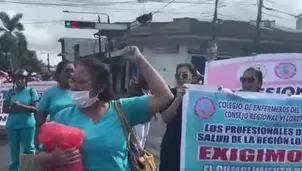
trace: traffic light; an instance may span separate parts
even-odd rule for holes
[[[95,24],[95,22],[91,22],[77,21],[65,21],[65,27],[68,28],[84,29],[95,29],[96,22]]]

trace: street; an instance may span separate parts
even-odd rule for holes
[[[6,138],[1,135],[0,138],[0,171],[6,171],[8,170],[8,166],[10,161],[9,160],[9,148],[7,143]]]
[[[163,122],[162,122],[160,118],[159,121],[152,121],[148,138],[147,139],[147,149],[155,155],[157,159],[157,165],[159,162],[158,160],[159,158],[160,145],[161,141],[165,128],[165,126]],[[0,171],[7,171],[10,162],[9,159],[9,147],[7,143],[7,141],[4,137],[0,136]]]

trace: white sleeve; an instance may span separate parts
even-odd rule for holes
[[[144,129],[145,125],[141,124],[139,124],[135,126],[135,130],[136,132],[137,138],[141,146],[144,147],[144,142],[143,144],[144,140],[144,136],[145,132]]]

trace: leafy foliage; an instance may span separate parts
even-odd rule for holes
[[[11,17],[6,13],[0,11],[0,20],[2,21],[3,27],[0,27],[0,70],[9,70],[11,71],[18,68],[22,67],[31,72],[41,72],[44,65],[42,61],[38,60],[37,56],[35,51],[28,49],[28,43],[26,37],[23,33],[24,27],[20,20],[21,20],[24,14],[18,13]]]

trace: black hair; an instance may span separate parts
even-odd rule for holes
[[[113,91],[113,87],[112,76],[109,66],[99,60],[95,59],[87,58],[85,59],[83,59],[79,60],[77,64],[87,67],[89,70],[90,75],[91,73],[92,79],[92,85],[93,89],[98,89],[103,88],[103,91],[98,95],[98,99],[101,101],[105,102],[109,102],[109,101],[114,99]]]
[[[260,92],[263,81],[263,73],[262,72],[259,68],[251,67],[247,69],[243,72],[245,72],[249,71],[254,72],[257,80],[261,85],[260,88],[259,86],[257,91]]]
[[[195,78],[198,74],[198,73],[195,67],[193,67],[195,66],[189,63],[180,63],[182,64],[178,64],[176,67],[176,73],[177,73],[179,69],[184,67],[188,68],[188,69],[193,75]]]
[[[257,81],[260,81],[258,82],[262,84],[263,82],[263,74],[260,69],[252,67],[251,67],[247,69],[243,72],[249,71],[254,72],[257,79]]]
[[[72,64],[74,64],[72,62],[67,60],[64,60],[62,61],[57,64],[56,71],[56,75],[57,75],[61,74],[67,65]]]

